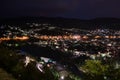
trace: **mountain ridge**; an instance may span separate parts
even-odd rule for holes
[[[67,18],[57,17],[17,17],[19,18],[14,18],[1,20],[1,24],[16,24],[31,23],[46,23],[55,25],[61,27],[77,28],[90,29],[103,28],[118,29],[120,29],[120,19],[118,18],[97,18],[89,20],[85,20],[70,18],[72,19]]]

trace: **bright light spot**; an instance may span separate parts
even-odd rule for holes
[[[74,35],[73,38],[74,39],[80,39],[82,37],[78,35]]]
[[[61,79],[64,80],[64,76],[61,76]]]
[[[41,64],[36,64],[36,66],[40,72],[43,72],[42,67],[43,69],[43,65]]]

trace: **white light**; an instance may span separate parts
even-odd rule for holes
[[[37,67],[39,71],[43,72],[42,67],[44,66],[41,64],[36,64],[36,68]]]
[[[64,80],[64,76],[61,76],[61,79]]]

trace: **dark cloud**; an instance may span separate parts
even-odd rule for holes
[[[2,3],[3,7],[2,5],[2,9],[1,9],[3,14],[6,14],[6,16],[15,15],[15,16],[18,15],[33,15],[31,14],[35,15],[42,16],[52,15],[63,14],[67,12],[73,11],[74,9],[78,8],[78,6],[79,0],[3,0]]]
[[[0,17],[17,16],[28,16],[26,15],[35,16],[60,16],[72,18],[86,18],[86,19],[98,17],[116,17],[120,18],[120,8],[119,10],[120,5],[118,4],[120,4],[120,0],[0,0]]]

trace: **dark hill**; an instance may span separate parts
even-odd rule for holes
[[[120,29],[120,19],[114,18],[98,18],[90,20],[86,20],[74,19],[70,19],[58,17],[54,18],[46,17],[22,17],[20,18],[6,19],[4,19],[0,21],[2,25],[3,24],[12,24],[16,25],[20,24],[24,24],[28,22],[33,23],[31,22],[40,23],[47,23],[57,26],[65,28],[74,28],[89,29],[103,28],[118,29],[116,30]]]

